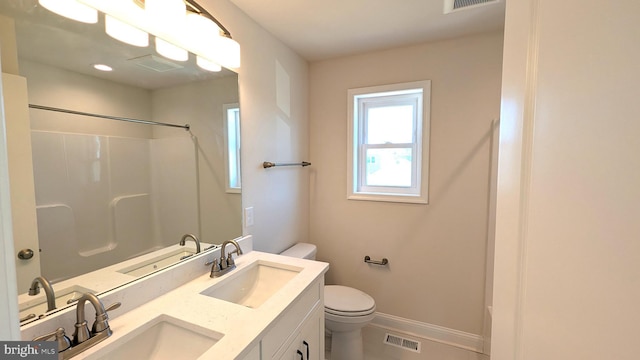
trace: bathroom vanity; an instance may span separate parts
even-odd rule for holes
[[[109,325],[113,333],[110,337],[77,355],[72,359],[152,359],[157,358],[200,359],[322,359],[324,355],[323,286],[328,264],[319,262],[251,251],[251,236],[239,240],[245,254],[235,258],[236,268],[217,278],[210,278],[210,266],[204,265],[219,257],[221,248],[185,261],[177,265],[150,275],[136,282],[100,295],[100,299],[107,309],[111,303],[120,302],[122,307],[109,312]],[[76,318],[76,307],[71,307],[22,328],[22,339],[29,340],[63,326],[70,337]],[[90,325],[93,321],[94,313],[92,306],[86,306],[86,317]]]

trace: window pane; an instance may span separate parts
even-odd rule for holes
[[[413,119],[414,110],[412,105],[400,105],[398,106],[370,107],[367,111],[367,138],[364,143],[373,144],[398,143],[413,143],[414,122]]]
[[[407,187],[411,187],[412,171],[412,150],[409,148],[386,148],[382,149],[366,149],[366,171],[365,186],[384,186]]]
[[[228,147],[227,151],[228,157],[228,186],[232,189],[239,189],[241,186],[240,163],[240,129],[239,108],[229,108],[227,111],[227,141]]]

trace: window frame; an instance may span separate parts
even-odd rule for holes
[[[428,204],[429,147],[431,80],[348,89],[348,134],[347,179],[348,185],[347,200],[357,200]],[[383,105],[401,105],[411,103],[414,109],[412,143],[376,144],[370,144],[364,143],[367,133],[367,127],[366,110]],[[412,178],[410,187],[390,186],[368,186],[364,184],[366,173],[367,149],[378,148],[412,148]]]
[[[240,110],[239,103],[231,103],[227,104],[223,104],[223,111],[224,143],[225,175],[225,189],[226,193],[241,193],[242,184],[241,175],[241,162],[240,149],[241,145],[240,128]],[[237,119],[236,130],[236,140],[237,146],[235,152],[235,164],[238,180],[238,186],[236,187],[231,185],[231,173],[230,169],[231,165],[231,161],[230,157],[231,153],[229,146],[230,146],[229,131],[229,110],[236,110],[238,115]]]

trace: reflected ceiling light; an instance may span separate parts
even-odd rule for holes
[[[70,19],[86,23],[97,23],[98,19],[98,11],[76,0],[39,0],[39,4],[45,8],[57,14]]]
[[[110,66],[103,64],[94,64],[93,67],[98,70],[102,71],[106,71],[106,72],[114,70]]]
[[[184,61],[188,60],[189,54],[188,56],[188,51],[182,48],[172,44],[156,36],[155,41],[155,47],[157,52],[161,55],[167,58],[178,61]]]
[[[115,39],[134,46],[141,47],[147,47],[149,44],[149,37],[148,33],[121,21],[109,15],[105,15],[105,29],[106,33]]]
[[[171,59],[182,61],[188,60],[188,51],[201,58],[201,63],[209,62],[209,68],[213,68],[213,63],[229,68],[240,68],[240,45],[232,39],[228,30],[205,9],[194,0],[76,0],[81,3],[96,9],[117,20],[156,37],[156,50],[162,55]],[[116,36],[118,40],[127,41]],[[55,2],[62,0],[47,0]]]

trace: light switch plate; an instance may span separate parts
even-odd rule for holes
[[[245,226],[248,227],[253,226],[254,224],[254,216],[253,207],[248,207],[244,209],[244,214]]]

